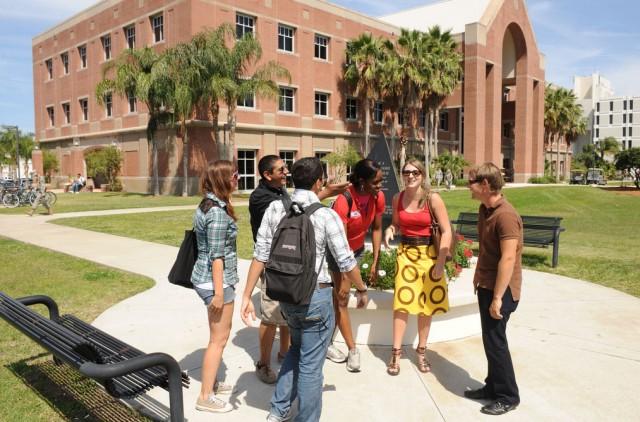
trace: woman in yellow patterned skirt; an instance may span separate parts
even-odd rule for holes
[[[444,276],[444,265],[452,235],[446,207],[439,194],[431,194],[425,182],[425,170],[421,161],[411,159],[407,161],[402,169],[405,189],[393,198],[393,211],[392,224],[385,231],[384,239],[386,246],[397,234],[401,235],[397,255],[394,298],[393,327],[393,342],[392,355],[386,371],[391,375],[397,375],[400,369],[399,364],[402,342],[409,314],[417,315],[418,327],[417,368],[424,373],[431,371],[431,366],[425,356],[427,340],[433,314],[447,312],[449,307],[446,280]],[[432,217],[429,211],[428,200],[429,200],[442,234],[439,252],[431,243],[431,227]]]

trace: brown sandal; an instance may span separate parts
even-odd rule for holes
[[[431,371],[431,365],[429,361],[427,360],[425,355],[426,353],[426,347],[418,347],[416,348],[417,358],[417,362],[416,362],[418,370],[423,373],[427,373]]]
[[[390,375],[394,376],[398,375],[400,370],[399,361],[400,358],[402,353],[402,349],[400,348],[392,348],[392,351],[391,358],[387,366],[387,373]]]

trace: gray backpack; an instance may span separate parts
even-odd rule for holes
[[[308,305],[316,287],[318,275],[315,270],[316,254],[315,232],[310,217],[313,213],[324,206],[320,203],[313,203],[304,210],[298,203],[292,202],[289,208],[285,208],[286,214],[278,225],[272,241],[269,259],[265,266],[266,293],[269,298],[285,303],[296,305]]]

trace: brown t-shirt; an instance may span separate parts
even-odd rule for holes
[[[515,265],[509,285],[514,300],[520,300],[522,277],[521,259],[523,240],[523,226],[522,219],[514,208],[503,196],[493,208],[487,208],[483,203],[479,209],[478,227],[479,239],[479,254],[474,279],[478,283],[478,287],[493,290],[495,286],[498,270],[498,264],[501,257],[500,240],[511,239],[518,239]]]

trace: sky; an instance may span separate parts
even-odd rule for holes
[[[574,75],[584,76],[596,72],[611,81],[615,94],[640,96],[640,28],[637,24],[640,14],[640,2],[624,0],[527,0],[527,6],[534,30],[539,49],[546,57],[546,81],[572,89]],[[31,45],[32,38],[78,12],[96,3],[96,0],[0,0],[0,124],[17,125],[24,131],[34,131]],[[376,0],[333,0],[332,2],[374,17],[381,16],[432,2],[432,0],[396,0],[391,2]]]

